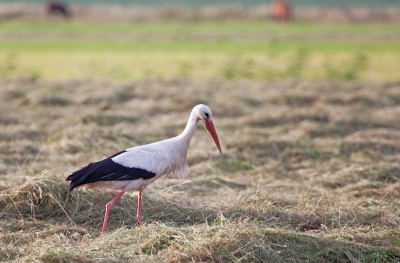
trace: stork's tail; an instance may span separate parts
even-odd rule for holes
[[[90,176],[90,175],[96,168],[95,163],[92,163],[74,172],[70,175],[67,177],[66,181],[71,181],[69,189],[70,192],[75,188],[81,185],[82,185],[86,178]]]

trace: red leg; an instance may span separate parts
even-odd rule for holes
[[[101,235],[103,235],[106,229],[108,220],[109,214],[115,202],[117,202],[122,196],[125,192],[125,190],[122,190],[119,194],[108,203],[106,205],[106,209],[105,216],[101,233]]]
[[[144,218],[141,211],[142,205],[141,206],[142,196],[142,191],[139,191],[138,194],[138,201],[137,214],[137,218],[139,222],[139,225],[142,226],[143,226],[144,220]]]

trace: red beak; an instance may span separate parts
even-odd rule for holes
[[[207,120],[205,123],[207,129],[210,133],[216,145],[220,152],[221,153],[222,153],[220,145],[218,138],[217,133],[214,126],[213,122],[211,120]]]

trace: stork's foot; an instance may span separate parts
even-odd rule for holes
[[[137,217],[139,225],[139,227],[143,227],[144,225],[144,217],[141,215]]]

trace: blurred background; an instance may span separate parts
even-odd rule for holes
[[[18,78],[40,80],[89,79],[108,79],[121,80],[154,78],[225,79],[233,80],[240,79],[263,80],[289,78],[391,81],[399,79],[400,1],[334,1],[256,1],[156,1],[106,1],[37,1],[17,2],[8,0],[0,2],[0,79],[6,80]]]

